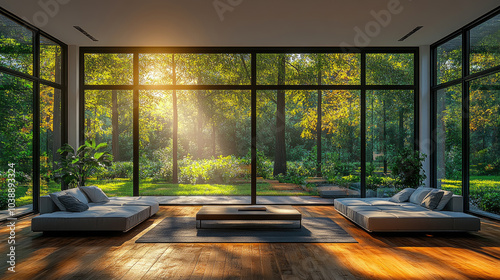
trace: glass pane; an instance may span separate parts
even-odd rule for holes
[[[462,103],[462,85],[458,85],[437,91],[437,102],[436,106],[437,110],[436,124],[437,132],[436,146],[437,162],[437,182],[438,188],[451,191],[458,195],[462,195]]]
[[[140,146],[139,150],[140,156],[139,160],[140,190],[140,195],[174,195],[172,192],[166,191],[172,189],[173,177],[173,114],[172,91],[157,91],[150,90],[146,91],[140,91],[139,96],[140,103],[139,112],[139,128]]]
[[[0,177],[3,182],[0,192],[1,197],[0,202],[0,210],[8,209],[8,185],[3,183],[4,182],[15,183],[15,203],[16,207],[33,204],[33,186],[32,182],[33,172],[32,144],[33,134],[33,83],[23,79],[0,73],[0,120],[1,118],[0,127]],[[13,164],[12,168],[8,164]]]
[[[500,72],[471,82],[470,87],[470,117],[469,121],[470,127],[470,187],[469,191],[470,195],[470,211],[477,210],[500,215],[500,171]]]
[[[414,126],[414,92],[409,90],[386,90],[384,91],[371,91],[367,92],[366,106],[367,106],[366,120],[366,169],[367,197],[389,197],[401,190],[403,186],[398,185],[391,175],[391,161],[404,147],[413,148]]]
[[[470,30],[470,45],[471,49],[470,58],[470,72],[475,73],[500,65],[500,15],[498,15]]]
[[[322,84],[327,85],[360,85],[361,81],[361,54],[357,53],[334,53],[330,54],[321,54]]]
[[[317,91],[259,91],[257,97],[257,183],[257,195],[261,196],[278,195],[294,196],[301,195],[318,195],[315,185],[307,189],[302,188],[301,185],[305,185],[310,177],[316,177],[317,173],[316,139],[317,133]]]
[[[436,50],[437,54],[437,84],[439,84],[454,80],[462,77],[462,35],[454,38],[445,43],[438,46]]]
[[[88,182],[89,185],[95,185],[101,187],[108,196],[132,196],[133,192],[133,142],[132,138],[133,132],[133,96],[132,91],[118,90],[89,90],[85,92],[85,140],[94,140],[98,143],[107,143],[106,150],[113,155],[113,165],[106,170],[100,170],[94,174]]]
[[[366,55],[366,80],[368,85],[414,85],[414,55],[411,53],[373,53]]]
[[[62,100],[61,91],[52,87],[41,85],[40,88],[40,179],[41,195],[47,195],[51,193],[59,191],[61,188],[60,184],[55,182],[52,176],[56,167],[55,161],[56,162],[60,160],[60,155],[56,152],[61,146],[61,138],[62,128],[61,123],[63,115],[62,114]]]
[[[264,85],[317,85],[322,78],[319,74],[319,58],[318,54],[257,54],[257,84]]]
[[[173,195],[228,195],[249,196],[251,191],[250,182],[250,146],[251,140],[250,127],[250,111],[250,91],[200,90],[196,91],[177,91],[177,104],[173,104],[178,109],[178,182],[162,192]],[[247,196],[242,203],[249,203],[251,198]]]
[[[0,65],[23,73],[33,75],[33,32],[27,29],[3,15],[0,14]]]
[[[97,53],[88,53],[84,54],[85,64],[85,85],[129,85],[133,84],[133,54],[119,54]]]
[[[40,35],[40,78],[57,83],[61,83],[61,79],[62,75],[61,70],[62,56],[62,49],[60,45]]]
[[[142,85],[170,85],[173,83],[172,70],[172,54],[165,54],[161,53],[159,54],[139,54],[139,83]]]
[[[181,85],[249,85],[251,80],[250,61],[250,54],[175,54],[177,83]]]
[[[257,84],[262,85],[355,85],[360,84],[360,54],[339,53],[323,54],[313,53],[311,54],[257,54]]]
[[[344,197],[360,197],[360,191],[361,144],[360,139],[360,120],[361,116],[360,107],[360,91],[336,90],[334,91],[322,91],[322,120],[321,124],[322,132],[322,172],[323,178],[327,180],[327,184],[323,183],[324,187],[318,187],[322,196],[327,197],[339,198]]]

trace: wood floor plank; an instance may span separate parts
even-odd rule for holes
[[[0,262],[0,279],[210,279],[500,279],[500,222],[481,218],[482,230],[476,233],[452,234],[370,234],[338,214],[332,206],[296,206],[304,217],[328,217],[354,237],[359,243],[333,243],[329,244],[295,243],[199,243],[135,243],[135,241],[166,217],[193,217],[201,206],[162,206],[156,215],[126,233],[81,233],[45,234],[30,232],[31,215],[18,220],[16,232],[16,273],[7,272],[8,264],[4,261]],[[4,222],[0,227],[0,234],[7,235],[8,231]],[[5,241],[0,248],[2,252],[8,248]]]

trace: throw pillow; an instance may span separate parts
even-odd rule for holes
[[[427,187],[419,187],[412,193],[409,199],[409,202],[419,205],[420,205],[425,197],[432,189]]]
[[[72,195],[83,203],[86,204],[90,203],[89,202],[87,198],[83,192],[78,188],[73,188],[66,190],[66,194],[70,194]]]
[[[66,209],[64,205],[59,201],[58,197],[59,197],[66,194],[66,191],[62,191],[58,192],[49,194],[50,197],[56,206],[62,211],[66,211]]]
[[[81,212],[85,211],[89,209],[88,205],[82,202],[72,195],[70,194],[66,194],[58,197],[59,201],[63,204],[66,209],[66,211],[73,212]]]
[[[438,204],[443,196],[444,192],[440,191],[430,191],[425,197],[420,205],[431,210],[435,209]]]
[[[89,198],[91,202],[96,203],[103,202],[107,202],[110,200],[109,199],[103,191],[99,188],[95,186],[83,186],[85,187],[80,187],[80,188]]]
[[[440,190],[443,192],[443,196],[440,201],[438,205],[434,210],[440,211],[443,210],[448,203],[451,199],[453,195],[454,194],[450,191],[446,191]]]
[[[407,202],[410,197],[415,190],[416,189],[410,188],[405,188],[390,198],[389,201],[398,203],[403,202]]]

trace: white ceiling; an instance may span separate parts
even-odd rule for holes
[[[340,46],[344,45],[365,46],[414,46],[431,44],[495,8],[500,5],[500,0],[311,0],[116,0],[0,0],[0,6],[38,27],[69,45],[88,46]],[[402,43],[397,40],[420,24],[424,27]],[[72,27],[78,25],[100,41],[94,42]],[[390,19],[382,24],[377,21],[373,14],[390,14]],[[366,30],[364,39],[357,30]],[[218,13],[215,4],[220,8]],[[48,3],[46,7],[42,3]]]

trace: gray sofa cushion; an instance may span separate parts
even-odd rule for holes
[[[423,202],[422,201],[428,193],[432,190],[431,188],[423,187],[419,187],[413,192],[409,199],[409,202],[419,205]]]
[[[66,211],[66,209],[64,205],[59,201],[58,197],[66,194],[65,190],[60,192],[58,192],[49,194],[50,197],[56,206],[62,211]]]
[[[52,200],[57,206],[61,211],[66,211],[66,207],[59,201],[58,197],[67,194],[69,194],[73,196],[83,203],[88,204],[89,202],[84,194],[77,188],[73,188],[71,189],[65,190],[58,192],[49,194],[49,195]]]
[[[444,232],[467,231],[478,231],[480,228],[480,219],[474,216],[459,212],[443,211],[432,211],[422,206],[407,202],[401,203],[390,202],[385,198],[343,198],[334,200],[335,209],[341,214],[369,232]],[[445,208],[451,208],[456,204],[460,204],[463,198],[459,196],[453,196],[452,200],[447,204]]]
[[[78,188],[72,188],[72,189],[65,190],[66,194],[70,194],[77,198],[80,201],[85,204],[88,204],[89,202],[85,194]]]
[[[137,205],[150,206],[150,217],[159,211],[159,204],[156,198],[154,197],[140,196],[142,197],[111,197],[108,202],[98,203],[91,203],[88,205],[99,205],[114,206],[118,206]]]
[[[59,211],[37,216],[32,219],[32,230],[35,231],[127,231],[145,220],[149,218],[149,206],[93,206],[85,212],[75,212]]]
[[[63,204],[67,211],[72,212],[81,212],[85,211],[89,209],[88,205],[82,202],[70,194],[66,194],[58,197],[58,200]]]
[[[444,192],[443,192],[436,190],[434,191],[429,192],[423,200],[421,204],[421,206],[422,206],[428,209],[432,210],[436,208],[441,200],[443,196]]]
[[[389,201],[394,202],[404,202],[408,201],[410,197],[413,193],[416,190],[412,188],[405,188],[390,198]]]
[[[89,198],[91,202],[96,203],[103,202],[107,202],[110,200],[109,199],[105,193],[99,188],[96,186],[83,186],[79,188],[89,197]]]
[[[443,196],[440,201],[438,205],[434,210],[439,211],[443,210],[448,203],[452,198],[453,194],[451,191],[447,191],[441,190],[443,192]]]

